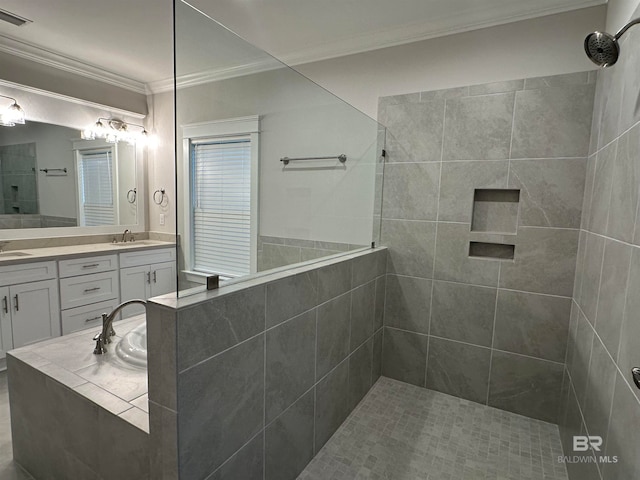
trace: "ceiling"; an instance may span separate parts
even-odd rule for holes
[[[297,64],[345,55],[535,17],[602,4],[607,0],[290,0],[189,0],[191,4],[256,45],[288,63]],[[0,50],[61,67],[71,65],[78,71],[84,70],[100,78],[100,71],[106,71],[104,80],[117,77],[142,86],[170,78],[173,73],[172,28],[172,0],[31,0],[3,0],[0,8],[34,21],[20,28],[0,21]],[[264,58],[259,51],[238,41],[214,22],[192,12],[191,16],[199,17],[199,28],[191,28],[183,21],[178,30],[181,57],[188,57],[194,51],[192,59],[182,58],[185,73],[192,72],[201,56],[212,54],[212,45],[217,45],[222,52],[209,60],[209,67],[230,70]]]

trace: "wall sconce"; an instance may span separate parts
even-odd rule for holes
[[[8,99],[13,101],[13,104],[9,106],[6,110],[0,112],[0,126],[6,126],[11,127],[17,124],[25,124],[25,113],[23,109],[18,105],[16,99],[4,95],[0,95],[0,97]]]
[[[138,143],[147,144],[149,140],[149,135],[144,126],[127,122],[116,118],[99,118],[95,124],[88,128],[82,131],[82,139],[93,140],[97,138],[103,139],[108,143],[112,143],[116,144],[121,141],[123,141],[131,145]],[[131,131],[130,126],[140,130]]]

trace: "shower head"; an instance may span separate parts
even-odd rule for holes
[[[636,18],[625,25],[613,36],[609,33],[596,31],[590,34],[585,38],[584,47],[586,53],[589,59],[597,65],[604,68],[614,65],[618,60],[620,52],[620,47],[618,41],[621,36],[632,26],[640,22],[640,18]]]
[[[605,32],[596,31],[590,34],[585,38],[584,45],[585,51],[590,60],[600,67],[608,67],[616,63],[618,59],[620,51],[619,45],[616,38]]]

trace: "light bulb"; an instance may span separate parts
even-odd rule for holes
[[[22,108],[16,103],[13,103],[7,110],[3,116],[8,117],[10,122],[17,124],[25,124],[25,114]]]
[[[15,124],[5,113],[1,113],[3,114],[0,114],[0,126],[12,127],[16,125]]]
[[[90,127],[85,129],[81,132],[81,138],[85,140],[94,140],[96,136],[94,130]]]

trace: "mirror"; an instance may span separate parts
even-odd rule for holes
[[[125,143],[110,144],[100,140],[81,140],[79,130],[46,123],[28,121],[23,125],[12,127],[0,127],[0,229],[103,226],[110,225],[130,225],[137,224],[136,147]]]

